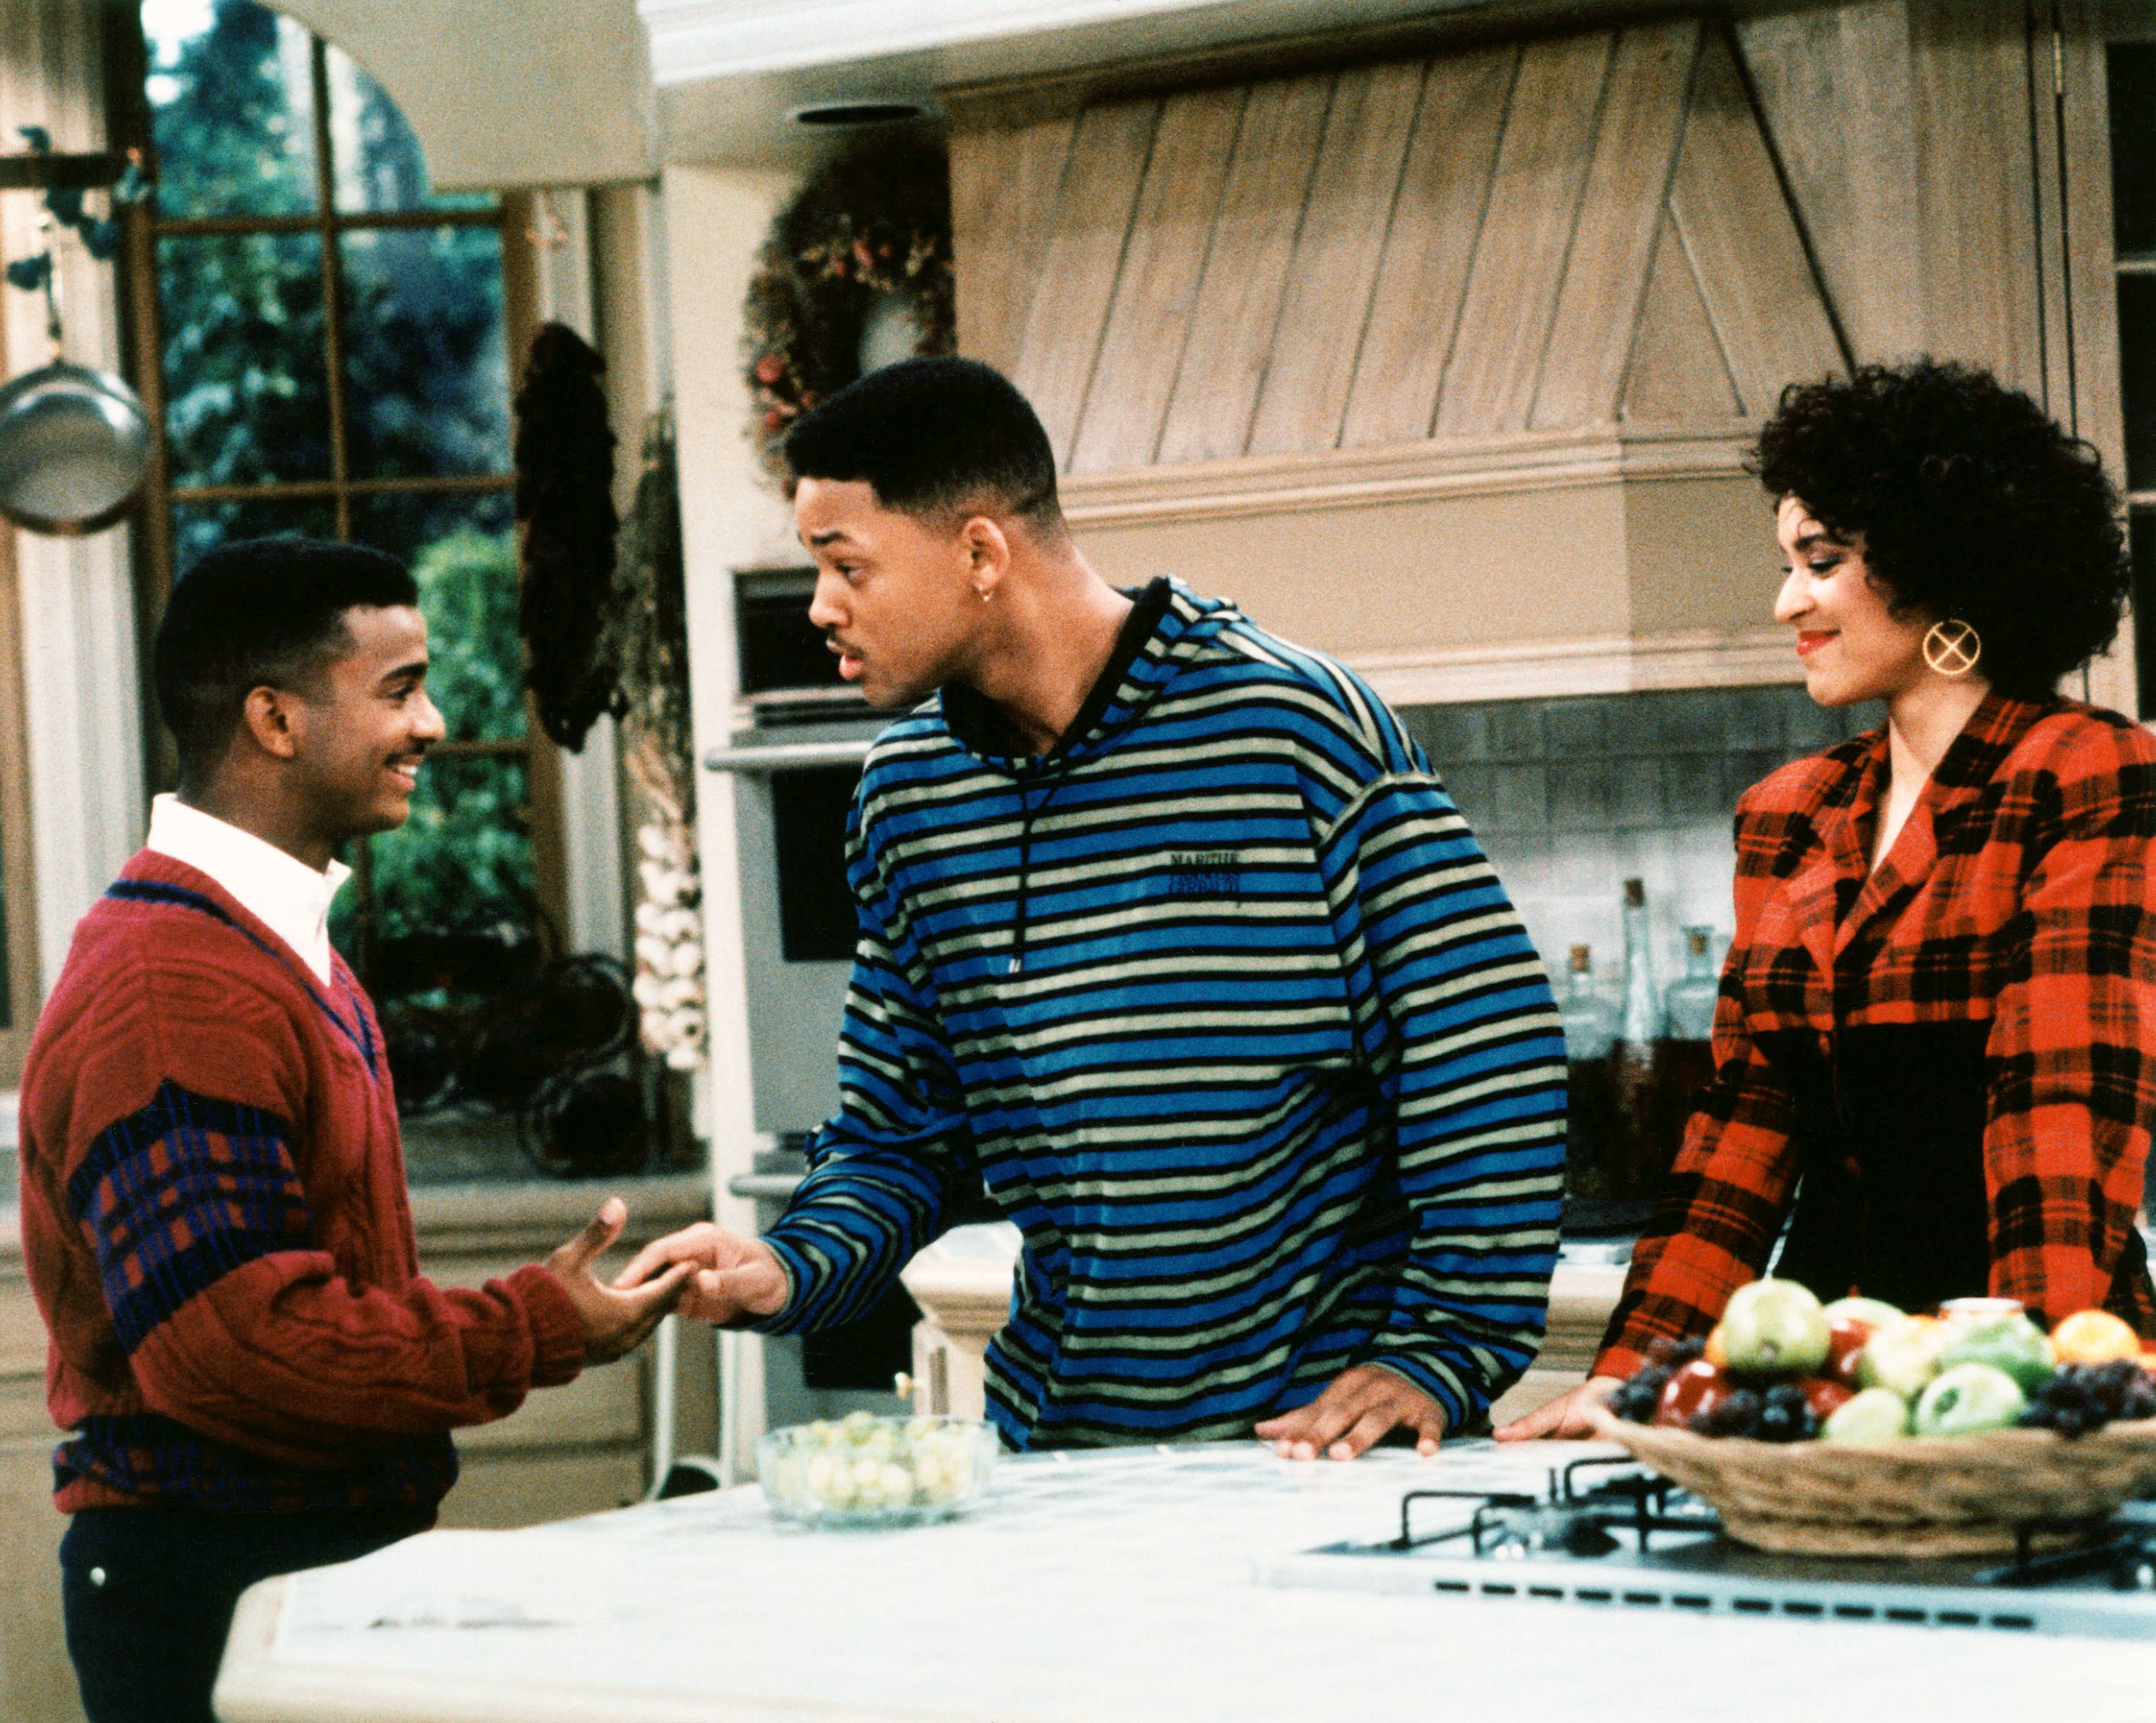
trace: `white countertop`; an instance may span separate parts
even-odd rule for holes
[[[356,1563],[258,1586],[243,1602],[218,1692],[225,1723],[680,1723],[803,1717],[834,1723],[936,1719],[952,1723],[1395,1723],[1395,1720],[1640,1720],[1640,1723],[1820,1723],[1822,1718],[2142,1723],[2156,1706],[2156,1643],[2048,1638],[1919,1628],[1601,1612],[1578,1606],[1272,1588],[1255,1576],[1269,1560],[1339,1538],[1385,1535],[1407,1487],[1539,1488],[1550,1465],[1595,1448],[1461,1441],[1430,1461],[1388,1450],[1348,1464],[1283,1463],[1258,1443],[1006,1459],[990,1496],[958,1520],[901,1533],[834,1535],[779,1528],[752,1486],[516,1533],[434,1533]]]

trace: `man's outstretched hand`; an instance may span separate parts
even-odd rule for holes
[[[1336,1461],[1354,1458],[1392,1430],[1404,1427],[1415,1431],[1419,1453],[1435,1454],[1445,1432],[1445,1414],[1435,1402],[1403,1377],[1378,1366],[1361,1366],[1344,1371],[1312,1403],[1255,1425],[1256,1436],[1273,1442],[1280,1458],[1312,1460],[1322,1452]]]
[[[564,1288],[576,1310],[581,1326],[587,1365],[612,1361],[637,1347],[675,1305],[692,1270],[685,1265],[655,1278],[632,1291],[608,1287],[598,1281],[590,1266],[617,1240],[628,1216],[625,1206],[618,1198],[608,1198],[583,1230],[551,1254],[543,1266]]]
[[[785,1306],[792,1290],[788,1275],[774,1253],[760,1241],[736,1235],[708,1222],[700,1222],[647,1244],[613,1280],[616,1288],[637,1288],[647,1281],[655,1285],[679,1272],[689,1274],[678,1304],[680,1314],[721,1326],[777,1313]]]

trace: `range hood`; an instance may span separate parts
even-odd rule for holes
[[[1152,93],[1096,95],[1068,83],[948,93],[960,349],[1005,369],[1040,411],[1063,473],[1065,512],[1095,566],[1126,585],[1168,572],[1238,603],[1262,625],[1349,662],[1396,703],[1753,682],[1793,677],[1795,666],[1768,613],[1768,509],[1743,455],[1784,382],[1840,371],[1849,356],[1723,24],[1682,17],[1477,44],[1408,59]]]

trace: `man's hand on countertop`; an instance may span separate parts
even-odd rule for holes
[[[686,1263],[695,1270],[685,1285],[677,1308],[680,1314],[721,1326],[776,1313],[784,1306],[792,1290],[788,1275],[773,1252],[759,1240],[743,1237],[707,1222],[699,1222],[646,1245],[613,1281],[616,1288],[629,1288]]]
[[[1336,1461],[1354,1458],[1396,1427],[1414,1430],[1419,1454],[1435,1454],[1445,1432],[1445,1414],[1435,1401],[1394,1371],[1375,1366],[1360,1366],[1345,1371],[1312,1403],[1255,1425],[1256,1436],[1272,1442],[1282,1458],[1312,1460],[1322,1452]]]

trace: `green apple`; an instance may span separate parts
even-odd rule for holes
[[[2027,1399],[2015,1378],[1992,1365],[1970,1361],[1943,1371],[1927,1387],[1915,1406],[1914,1421],[1917,1434],[1927,1436],[1964,1436],[2008,1427],[2015,1423],[2027,1407]]]
[[[1908,1404],[1890,1388],[1871,1387],[1857,1393],[1826,1418],[1820,1431],[1821,1439],[1837,1442],[1875,1442],[1899,1438],[1909,1433],[1911,1417]]]
[[[1738,1288],[1727,1301],[1719,1326],[1729,1370],[1742,1378],[1803,1376],[1816,1373],[1827,1359],[1830,1339],[1829,1323],[1815,1296],[1794,1281],[1764,1278]]]
[[[1943,1371],[1968,1362],[1990,1365],[2010,1376],[2025,1395],[2035,1395],[2054,1373],[2055,1362],[2051,1339],[2025,1315],[2017,1314],[1949,1324],[1949,1339],[1939,1360]]]
[[[1906,1313],[1883,1300],[1860,1296],[1850,1296],[1834,1300],[1824,1306],[1824,1313],[1830,1324],[1837,1321],[1851,1321],[1862,1324],[1876,1331],[1892,1326],[1903,1319]]]
[[[1940,1357],[1951,1336],[1947,1324],[1923,1318],[1909,1318],[1875,1333],[1859,1357],[1858,1380],[1862,1387],[1886,1386],[1908,1401],[1914,1401],[1938,1371]]]

